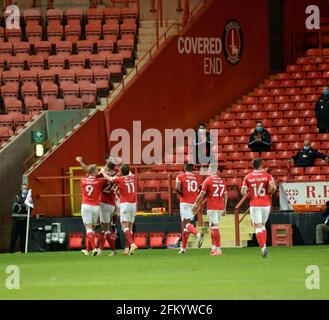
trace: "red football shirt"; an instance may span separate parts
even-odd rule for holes
[[[85,178],[80,180],[80,184],[82,191],[82,204],[86,204],[94,206],[98,206],[100,202],[100,197],[102,190],[107,183],[105,179],[93,176],[89,176]]]
[[[255,170],[248,174],[244,179],[242,186],[248,188],[249,190],[250,202],[250,206],[263,207],[270,206],[271,204],[270,197],[268,193],[268,187],[270,182],[274,181],[273,176],[268,173],[261,170]]]
[[[180,173],[176,178],[176,182],[180,182],[181,186],[180,203],[183,203],[194,204],[198,195],[199,188],[200,184],[200,177],[195,174],[191,172]]]
[[[126,175],[128,176],[123,176],[117,177],[113,179],[113,182],[117,184],[120,198],[120,203],[136,203],[135,179],[135,175]]]
[[[114,183],[113,183],[106,184],[101,193],[100,200],[100,202],[112,205],[113,206],[117,205],[116,204],[116,197],[117,185]]]
[[[207,202],[207,209],[210,210],[224,210],[225,208],[224,194],[226,193],[226,187],[222,179],[217,175],[214,175],[207,177],[202,186],[202,192],[204,192],[206,196]]]

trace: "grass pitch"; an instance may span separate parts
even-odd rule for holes
[[[209,249],[197,249],[189,250],[184,256],[178,255],[176,250],[138,250],[134,256],[122,256],[121,251],[117,257],[101,256],[82,256],[80,252],[59,252],[20,254],[0,254],[0,299],[145,299],[149,300],[158,299],[329,299],[329,246],[303,246],[298,247],[270,248],[270,256],[264,259],[260,255],[258,248],[223,249],[223,256],[209,256]],[[20,289],[13,290],[6,289],[6,269],[7,265],[17,265],[20,270]],[[319,267],[320,273],[320,289],[306,289],[306,280],[308,276],[305,269],[310,265],[315,265]]]

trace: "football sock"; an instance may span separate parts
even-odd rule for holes
[[[213,230],[215,244],[217,248],[220,248],[221,247],[220,234],[218,227],[214,227]]]
[[[190,233],[194,235],[197,235],[198,233],[197,229],[190,223],[189,222],[186,226],[186,228],[189,232]]]
[[[265,244],[264,241],[263,233],[261,228],[256,228],[256,236],[258,243],[261,248],[263,248]]]
[[[212,248],[214,249],[216,246],[215,238],[214,233],[214,231],[212,227],[211,230],[211,238]]]
[[[87,231],[87,251],[94,250],[96,248],[95,241],[95,234],[93,230],[89,229]]]
[[[130,228],[125,228],[124,231],[126,238],[126,247],[131,247],[129,246],[133,243],[134,243],[133,237],[132,236],[132,232],[128,229]],[[128,246],[127,245],[128,243]]]
[[[116,250],[115,246],[115,242],[110,232],[108,231],[106,231],[105,236],[106,236],[106,240],[107,240],[112,251],[115,251]]]
[[[104,247],[106,239],[104,231],[103,230],[100,234],[99,249],[102,250],[104,249]]]
[[[188,230],[186,229],[185,228],[182,234],[182,244],[181,248],[184,249],[186,249],[188,241],[189,235],[190,234]]]
[[[265,227],[262,227],[263,241],[266,246],[267,238],[267,231]]]

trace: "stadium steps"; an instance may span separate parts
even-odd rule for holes
[[[222,248],[229,247],[236,247],[235,242],[235,223],[234,214],[228,214],[221,218],[220,228]],[[240,233],[241,247],[247,247],[247,241],[252,239],[252,235],[254,232],[252,225],[251,227],[250,217],[246,216],[240,225]],[[204,248],[211,248],[211,238],[209,230],[208,218],[205,214],[203,217],[203,227],[198,227],[197,229],[205,234],[205,238],[203,244]],[[196,248],[197,246],[195,237],[191,236],[188,243],[188,248]],[[240,219],[242,218],[242,214],[240,214]]]

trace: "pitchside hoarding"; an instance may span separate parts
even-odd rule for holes
[[[325,205],[326,201],[329,201],[329,182],[290,182],[288,183],[281,183],[279,187],[280,199],[280,208],[282,211],[293,210],[292,205]]]

